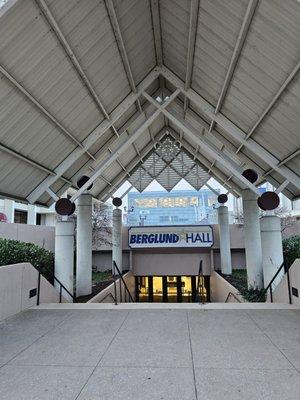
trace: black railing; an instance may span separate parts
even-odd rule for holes
[[[268,293],[269,289],[270,291],[270,300],[272,304],[273,302],[273,292],[272,285],[277,277],[278,277],[280,273],[284,268],[284,274],[288,275],[287,276],[288,295],[289,299],[289,304],[292,304],[291,288],[290,284],[289,267],[285,266],[285,263],[283,262],[276,272],[272,279],[271,280],[268,285],[263,292],[260,300],[263,301],[266,297]]]
[[[114,287],[114,291],[115,305],[117,305],[118,304],[117,299],[117,291],[116,280],[116,276],[118,276],[119,280],[120,302],[122,302],[122,283],[123,283],[125,291],[124,293],[124,297],[125,303],[127,300],[127,294],[128,296],[128,301],[130,302],[134,302],[134,300],[123,277],[115,261],[113,261],[113,267]],[[116,270],[118,274],[118,275],[115,274]]]
[[[240,303],[241,303],[241,301],[233,292],[229,292],[227,297],[225,301],[226,304],[231,296],[232,297]]]
[[[198,273],[198,279],[197,284],[196,297],[195,301],[204,304],[205,302],[205,297],[204,290],[205,292],[204,281],[203,269],[202,266],[203,262],[201,259],[200,261]]]
[[[62,294],[62,290],[64,290],[72,299],[75,304],[76,302],[76,298],[61,282],[53,273],[52,275],[53,283],[57,282],[59,285],[59,303],[62,303],[62,298],[63,298]],[[42,274],[41,271],[41,267],[39,267],[38,270],[38,279],[37,298],[37,307],[40,303],[41,283],[41,278]]]

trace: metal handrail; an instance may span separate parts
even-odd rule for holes
[[[272,285],[275,280],[281,271],[284,269],[284,273],[288,274],[287,275],[288,292],[289,298],[289,304],[292,304],[291,289],[290,284],[289,269],[290,267],[285,266],[285,263],[283,262],[276,272],[272,279],[271,280],[268,285],[263,292],[260,300],[264,299],[269,289],[270,289],[270,299],[272,304],[273,302],[273,294]]]
[[[104,301],[107,297],[111,296],[114,302],[116,302],[116,300],[112,293],[110,292],[106,294],[103,298],[104,299],[101,299],[100,303]]]
[[[62,301],[62,289],[64,289],[67,294],[71,297],[74,303],[78,302],[77,301],[76,298],[61,282],[54,274],[51,274],[51,278],[52,277],[54,282],[56,281],[59,285],[59,303],[63,302]],[[41,275],[42,277],[41,268],[39,265],[38,270],[38,279],[37,298],[37,306],[39,306],[40,302],[41,281]]]
[[[122,280],[122,282],[124,285],[125,289],[125,293],[127,292],[129,296],[129,300],[132,302],[134,302],[134,300],[122,275],[115,261],[113,261],[114,269],[113,273],[114,272],[115,272],[115,268],[117,270],[120,280],[121,278],[120,284]],[[116,288],[115,273],[114,274],[114,283],[115,299],[115,304],[117,304],[117,297]],[[122,296],[121,294],[122,290],[120,285],[120,296]]]
[[[229,292],[227,297],[225,301],[225,303],[227,303],[229,299],[230,296],[232,296],[240,303],[241,303],[240,299],[232,292]]]

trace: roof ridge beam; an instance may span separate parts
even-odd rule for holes
[[[86,87],[97,106],[105,117],[105,118],[109,120],[109,116],[105,108],[96,92],[93,87],[87,75],[84,71],[79,61],[77,56],[71,48],[67,40],[61,30],[52,13],[44,0],[35,0],[38,6],[42,12],[46,20],[54,32],[64,50],[68,56],[76,71]],[[117,136],[119,135],[115,127],[112,124],[112,128]]]
[[[42,181],[27,197],[27,199],[30,203],[34,203],[45,191],[49,187],[79,159],[111,126],[118,121],[134,103],[142,91],[147,89],[150,84],[157,78],[159,74],[157,68],[149,73],[143,81],[139,84],[137,93],[131,93],[120,103],[110,115],[110,120],[103,120],[82,142],[84,148],[75,148],[54,170],[56,176],[49,176]]]
[[[161,72],[167,80],[168,80],[184,94],[201,109],[208,118],[212,119],[214,118],[217,124],[225,130],[228,135],[246,147],[262,160],[292,183],[298,188],[300,188],[300,177],[288,168],[284,166],[278,167],[279,160],[267,150],[251,138],[246,141],[246,133],[244,132],[220,112],[214,115],[214,110],[210,103],[209,103],[192,89],[185,90],[183,81],[174,74],[165,66],[161,68]]]

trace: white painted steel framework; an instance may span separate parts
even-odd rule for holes
[[[113,194],[155,150],[164,134],[173,137],[180,148],[237,197],[245,187],[258,194],[258,189],[242,176],[243,168],[256,168],[260,176],[258,183],[268,180],[292,199],[300,196],[299,73],[300,3],[292,0],[283,3],[253,0],[239,4],[206,2],[191,0],[186,3],[168,2],[161,0],[126,0],[119,2],[112,0],[70,3],[66,0],[15,0],[1,10],[0,19],[0,94],[0,154],[1,158],[0,193],[32,203],[52,204],[69,185],[76,187],[77,178],[84,173],[90,176],[90,181],[75,193],[73,201],[93,182],[92,195],[104,200]]]

